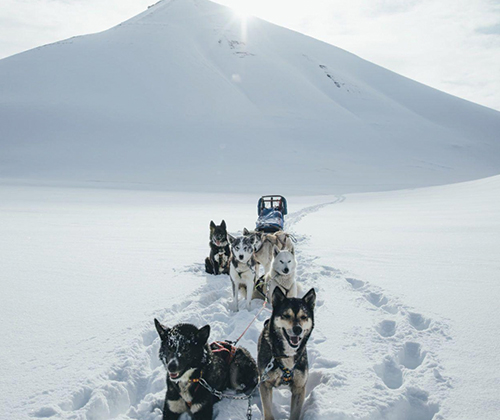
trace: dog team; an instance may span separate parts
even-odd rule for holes
[[[234,237],[227,233],[225,220],[218,226],[212,221],[210,225],[210,254],[205,261],[206,272],[212,274],[228,274],[231,279],[234,311],[238,311],[238,299],[241,290],[248,310],[253,299],[261,299],[272,304],[272,315],[266,320],[258,342],[257,363],[247,350],[227,342],[216,342],[209,344],[210,326],[206,325],[200,329],[190,324],[180,324],[168,328],[155,319],[155,325],[161,340],[159,356],[167,371],[167,389],[163,411],[163,420],[176,420],[184,413],[188,413],[194,420],[211,420],[213,415],[213,404],[223,396],[222,391],[230,389],[250,396],[258,386],[265,420],[273,420],[272,407],[272,396],[273,388],[284,385],[289,387],[292,393],[290,420],[300,420],[308,375],[308,363],[306,345],[314,326],[315,290],[311,289],[301,298],[297,297],[298,291],[295,279],[296,263],[294,245],[290,235],[282,231],[271,233],[243,230],[242,236]]]

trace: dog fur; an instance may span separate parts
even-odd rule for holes
[[[273,233],[266,233],[258,231],[250,231],[244,227],[242,235],[250,237],[253,241],[255,250],[254,253],[254,257],[256,261],[256,269],[257,277],[260,277],[260,266],[262,265],[264,269],[264,275],[270,271],[273,259],[273,250],[275,245],[281,250],[286,249],[290,251],[294,251],[294,246],[290,234],[280,231]]]
[[[205,260],[205,269],[207,273],[216,275],[229,273],[229,266],[230,252],[228,236],[226,228],[226,224],[224,220],[222,220],[221,224],[217,226],[212,220],[210,223],[210,240],[209,244],[210,248],[210,255]]]
[[[256,263],[253,255],[254,251],[253,241],[250,237],[242,236],[234,238],[229,238],[231,245],[231,253],[229,274],[232,283],[233,293],[233,307],[234,311],[239,311],[238,304],[239,290],[242,289],[246,300],[246,306],[248,310],[250,308],[256,277]]]
[[[275,420],[272,411],[272,396],[273,388],[283,385],[289,385],[292,395],[290,420],[299,420],[305,396],[305,389],[308,377],[308,361],[306,348],[307,342],[314,328],[314,310],[316,299],[315,289],[311,289],[302,299],[294,298],[287,298],[278,286],[272,296],[273,311],[271,318],[266,321],[262,332],[259,338],[258,351],[258,362],[259,374],[264,377],[259,388],[265,420]],[[268,372],[267,377],[263,374],[272,359],[274,361],[272,369]]]
[[[202,377],[212,388],[222,391],[228,387],[238,391],[252,392],[257,383],[258,375],[256,363],[246,349],[237,348],[234,354],[228,361],[223,352],[214,352],[207,343],[210,333],[209,324],[200,329],[190,324],[179,324],[171,328],[164,326],[155,318],[155,325],[161,340],[159,356],[167,371],[167,389],[163,412],[163,420],[177,420],[185,411],[195,420],[212,420],[214,396],[196,380]]]
[[[285,295],[285,296],[290,298],[297,297],[297,285],[295,280],[296,262],[294,251],[281,250],[276,246],[273,249],[273,258],[272,267],[270,271],[264,278],[269,291],[268,298],[271,301],[275,288],[280,288]]]

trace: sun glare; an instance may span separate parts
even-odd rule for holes
[[[240,4],[241,5],[233,6],[232,8],[236,16],[241,19],[244,20],[248,19],[251,15],[250,9],[246,5]]]

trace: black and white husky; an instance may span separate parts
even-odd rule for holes
[[[167,371],[167,389],[163,412],[163,420],[177,420],[181,414],[187,412],[194,420],[212,420],[214,397],[200,381],[201,379],[212,388],[221,391],[229,387],[235,390],[249,393],[254,390],[258,382],[258,373],[256,363],[247,350],[242,348],[235,348],[228,360],[227,353],[220,351],[222,346],[215,346],[206,344],[210,334],[209,324],[200,329],[190,324],[179,324],[171,328],[163,326],[159,321],[155,319],[155,325],[161,340],[159,356]]]
[[[226,224],[224,220],[222,220],[221,224],[217,226],[212,220],[210,223],[210,240],[209,244],[210,248],[210,255],[205,260],[205,269],[207,273],[216,275],[221,274],[229,274],[229,265],[230,251],[228,238],[228,234],[226,228]]]
[[[243,290],[246,301],[246,306],[249,310],[251,302],[256,278],[256,263],[253,255],[254,251],[253,241],[250,237],[244,236],[240,236],[235,238],[230,237],[231,247],[231,253],[229,274],[231,279],[233,291],[233,311],[239,311],[238,305],[239,289]]]
[[[305,396],[305,389],[308,377],[308,361],[306,347],[307,342],[314,327],[314,311],[316,299],[315,289],[311,289],[302,299],[294,298],[287,298],[283,293],[280,288],[276,288],[272,297],[273,312],[271,318],[266,321],[259,339],[258,350],[258,366],[262,381],[259,388],[261,397],[265,420],[274,420],[272,413],[272,396],[273,388],[283,385],[289,386],[292,394],[290,420],[299,420]]]

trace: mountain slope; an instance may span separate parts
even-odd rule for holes
[[[288,193],[318,193],[378,190],[462,181],[499,173],[500,164],[500,114],[429,88],[395,74],[330,45],[255,18],[243,22],[227,8],[205,0],[164,0],[127,22],[102,33],[74,38],[0,60],[0,177],[12,180],[40,180],[77,183],[90,181],[143,184],[178,190],[251,191],[274,189]]]

